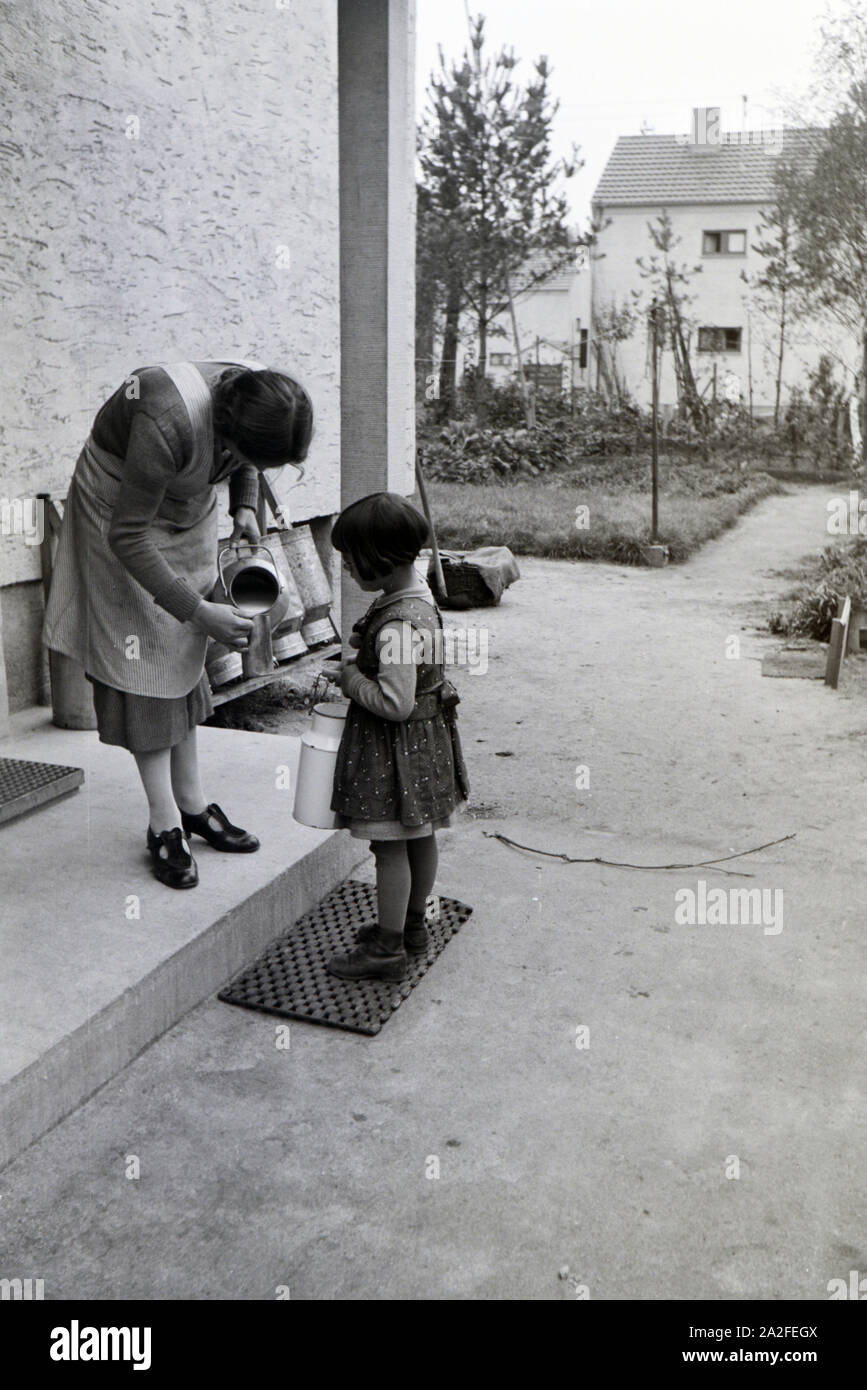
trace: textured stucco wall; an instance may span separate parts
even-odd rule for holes
[[[0,144],[0,295],[4,309],[0,359],[0,500],[65,490],[81,445],[99,403],[139,364],[181,358],[254,357],[297,373],[311,391],[318,416],[305,482],[284,494],[295,521],[339,508],[339,320],[336,0],[224,0],[208,4],[161,0],[22,0],[0,6],[0,121],[5,129]],[[39,573],[39,548],[4,534],[0,539],[0,584],[35,580]]]
[[[5,663],[0,659],[0,739],[8,733],[9,721],[9,697],[6,676]],[[0,601],[0,655],[2,655],[4,638],[4,629],[3,606]]]
[[[702,266],[701,272],[691,276],[687,292],[694,297],[686,312],[697,324],[742,327],[742,350],[738,353],[691,353],[699,388],[707,386],[716,360],[720,392],[724,373],[731,368],[740,379],[746,404],[748,387],[748,294],[740,272],[754,276],[764,263],[751,246],[759,240],[760,208],[756,205],[730,205],[672,206],[668,209],[675,235],[681,238],[672,255],[677,265]],[[598,306],[612,301],[631,304],[631,291],[639,289],[648,300],[648,281],[642,280],[635,259],[649,260],[654,251],[647,229],[649,222],[656,225],[659,207],[613,207],[603,210],[611,225],[605,226],[591,260],[593,304]],[[857,348],[838,328],[813,322],[789,323],[789,346],[784,358],[784,403],[792,386],[805,384],[808,371],[814,368],[824,350],[857,367]],[[751,313],[753,399],[756,412],[773,411],[775,369],[775,324],[755,310]],[[618,362],[628,386],[641,404],[649,405],[651,392],[646,326],[642,320],[631,338],[617,347]],[[748,250],[744,256],[706,256],[701,253],[703,230],[737,230],[746,229]],[[669,352],[664,354],[659,399],[664,406],[676,404],[676,387]],[[595,385],[595,365],[591,371],[591,384]]]

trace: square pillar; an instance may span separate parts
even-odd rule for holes
[[[3,637],[2,592],[0,590],[0,739],[9,735],[9,714],[6,667]]]
[[[338,53],[340,189],[341,420],[341,506],[375,491],[388,490],[407,495],[414,491],[415,104],[414,99],[414,34],[415,0],[338,0]],[[342,585],[342,620],[344,635],[370,601],[346,576]]]

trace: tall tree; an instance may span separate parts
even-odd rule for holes
[[[867,466],[867,338],[867,75],[850,87],[846,103],[826,129],[815,132],[816,158],[810,163],[783,172],[785,196],[790,202],[796,231],[794,258],[812,302],[832,317],[861,344],[860,390],[862,405],[862,464]]]
[[[433,218],[431,230],[437,241],[446,300],[445,337],[457,340],[457,314],[468,309],[477,330],[476,406],[478,418],[484,422],[488,337],[492,322],[521,294],[575,259],[578,248],[588,242],[570,226],[567,200],[556,186],[581,166],[574,154],[569,162],[552,158],[552,124],[558,106],[549,95],[550,68],[545,57],[534,63],[534,75],[523,87],[514,75],[517,61],[512,50],[504,47],[493,59],[485,54],[484,18],[479,16],[470,23],[470,44],[459,62],[448,63],[440,49],[440,71],[431,77],[428,105],[420,131],[421,188]]]
[[[792,203],[796,239],[795,262],[802,276],[802,290],[811,313],[830,317],[860,344],[852,409],[861,401],[862,463],[867,466],[867,213],[867,11],[862,0],[837,0],[834,11],[825,14],[814,61],[814,80],[804,96],[790,107],[790,120],[801,127],[800,139],[809,139],[810,157],[794,169],[784,169],[781,184]],[[853,440],[859,436],[857,420],[852,421]]]
[[[772,322],[774,328],[776,364],[774,426],[779,424],[783,369],[793,298],[801,286],[802,278],[795,256],[795,228],[792,204],[786,190],[794,175],[790,165],[781,165],[777,180],[777,193],[774,203],[762,212],[757,232],[760,240],[751,247],[763,260],[761,268],[752,276],[742,271],[741,278],[754,291],[753,300],[760,313]]]
[[[675,254],[681,238],[675,236],[669,214],[665,209],[655,220],[646,225],[654,249],[650,257],[637,257],[640,276],[649,282],[653,298],[661,308],[666,338],[672,355],[680,407],[700,432],[704,431],[707,421],[705,405],[697,389],[690,356],[689,332],[691,325],[688,309],[693,297],[688,292],[692,274],[701,273],[702,267],[677,263]],[[636,304],[641,302],[641,294],[635,294]]]
[[[839,111],[851,104],[851,87],[862,80],[867,72],[867,11],[862,0],[836,0],[834,11],[828,10],[818,25],[818,41],[814,46],[813,81],[798,101],[790,105],[790,115],[793,123],[799,125],[827,125]]]
[[[593,341],[597,370],[597,384],[601,381],[608,399],[617,406],[623,406],[628,400],[628,391],[619,369],[617,354],[618,345],[631,337],[635,329],[638,317],[634,308],[624,301],[619,305],[613,300],[594,309],[592,323]]]
[[[424,354],[424,345],[432,340],[437,329],[441,330],[442,340],[439,374],[434,393],[438,401],[437,413],[440,419],[449,418],[455,404],[457,357],[463,296],[463,270],[465,255],[464,231],[461,221],[461,189],[457,169],[449,166],[447,151],[444,145],[442,163],[435,186],[422,181],[417,189],[416,254],[417,301],[417,350]],[[420,136],[419,152],[421,157],[422,145]]]
[[[416,373],[421,395],[430,401],[436,393],[434,344],[437,322],[437,307],[442,293],[438,263],[432,252],[432,234],[428,224],[430,216],[423,190],[419,190],[416,215],[416,279],[415,312]]]

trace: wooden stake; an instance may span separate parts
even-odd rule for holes
[[[447,598],[448,596],[433,519],[420,460],[420,451],[417,451],[415,470],[416,478],[423,509],[429,526],[434,571],[440,596]]]
[[[846,650],[849,624],[851,615],[851,600],[848,595],[839,605],[838,614],[832,621],[831,634],[828,650],[825,678],[825,684],[833,689],[837,688],[842,664]]]

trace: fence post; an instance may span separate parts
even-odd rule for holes
[[[851,600],[848,595],[838,606],[838,614],[832,621],[825,676],[825,684],[833,689],[837,688],[841,669],[847,645],[848,631],[851,614]]]

